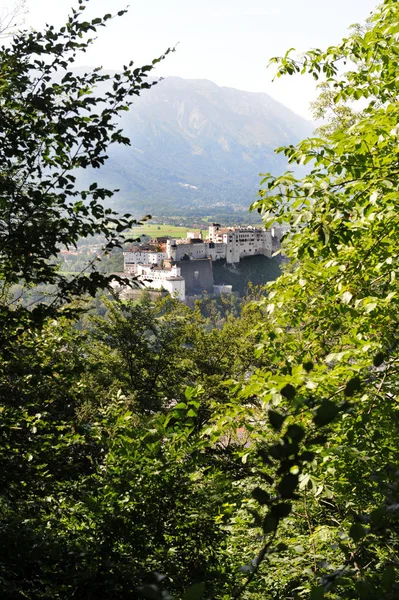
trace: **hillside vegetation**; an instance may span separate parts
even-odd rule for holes
[[[315,48],[295,58],[292,51],[273,60],[278,76],[304,73],[325,80],[316,108],[327,122],[317,136],[279,149],[290,163],[312,166],[302,178],[292,172],[265,176],[252,209],[262,215],[265,226],[277,221],[291,225],[283,246],[288,258],[279,277],[241,301],[233,295],[204,299],[191,308],[169,297],[153,301],[149,291],[133,302],[99,294],[111,281],[97,269],[71,277],[60,272],[56,258],[61,247],[74,248],[78,242],[101,235],[108,251],[120,252],[126,235],[137,223],[128,212],[120,217],[102,203],[115,198],[113,190],[93,180],[83,188],[74,177],[79,170],[91,175],[106,163],[110,144],[128,145],[117,120],[140,94],[152,95],[153,82],[146,78],[163,56],[138,69],[130,61],[122,75],[92,71],[78,76],[69,68],[113,15],[85,21],[86,0],[80,0],[64,27],[17,33],[0,52],[0,283],[0,598],[11,600],[395,600],[399,597],[399,535],[398,272],[399,2],[384,0],[364,27],[355,27],[341,43],[324,51]],[[30,304],[21,302],[10,291],[17,285],[24,290],[52,288]]]

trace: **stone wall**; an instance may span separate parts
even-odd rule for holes
[[[186,283],[185,290],[186,295],[199,295],[205,292],[212,294],[213,292],[213,268],[211,259],[205,258],[206,259],[192,260],[181,260],[176,263],[180,270],[181,277],[184,277]]]

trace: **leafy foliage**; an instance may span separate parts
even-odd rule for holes
[[[200,413],[203,400],[193,387],[181,392],[182,400],[165,413],[156,411],[156,398],[171,398],[176,386],[175,376],[170,379],[160,369],[161,389],[145,375],[149,365],[139,362],[148,341],[148,332],[157,330],[157,318],[161,319],[158,344],[164,341],[167,328],[161,316],[148,306],[139,306],[134,314],[143,328],[136,331],[130,350],[136,352],[135,379],[121,383],[128,389],[137,382],[132,399],[118,390],[121,370],[112,358],[117,334],[124,340],[121,328],[126,311],[117,318],[114,306],[107,324],[98,320],[92,333],[75,329],[66,319],[51,320],[40,332],[28,329],[19,333],[18,353],[3,353],[0,396],[2,409],[1,448],[0,454],[2,519],[1,586],[3,597],[64,598],[76,594],[81,598],[137,598],[139,586],[153,586],[150,574],[154,572],[166,573],[168,591],[180,594],[195,580],[206,583],[208,591],[224,588],[229,580],[227,565],[231,562],[226,549],[222,504],[241,500],[235,489],[229,473],[233,468],[239,477],[244,469],[231,453],[206,442],[202,436]],[[110,345],[94,361],[86,354],[94,339],[102,339],[108,326],[109,335],[101,343]],[[165,349],[160,345],[152,360],[161,361],[173,359],[172,347],[167,358],[161,357]],[[147,403],[152,397],[153,403],[151,412]],[[109,368],[105,378],[101,368]]]
[[[266,320],[259,346],[272,363],[270,369],[258,371],[241,395],[258,394],[275,432],[274,442],[266,430],[262,436],[256,433],[259,450],[259,477],[265,472],[271,483],[262,489],[271,497],[262,530],[269,536],[263,549],[272,564],[278,564],[279,583],[268,574],[265,586],[276,586],[275,597],[394,598],[398,592],[394,574],[399,546],[396,497],[399,481],[397,474],[397,325],[396,240],[398,236],[396,175],[398,156],[397,133],[398,111],[397,80],[399,4],[394,0],[386,0],[373,14],[366,29],[356,28],[339,46],[307,52],[299,62],[288,53],[278,62],[278,76],[300,72],[325,77],[324,93],[339,107],[346,102],[363,100],[362,112],[345,112],[345,108],[321,136],[279,150],[293,163],[312,165],[310,173],[300,181],[289,172],[279,177],[265,176],[260,197],[252,207],[262,213],[266,224],[277,221],[291,224],[285,250],[291,261],[280,278],[269,286],[269,296],[262,302]],[[285,544],[281,559],[273,554],[273,536]],[[296,544],[288,544],[296,532]]]
[[[326,76],[323,111],[332,103],[342,108],[318,137],[281,149],[291,162],[311,164],[311,172],[300,181],[291,172],[279,177],[265,176],[260,197],[253,205],[268,223],[276,221],[291,224],[284,248],[289,260],[278,280],[267,285],[267,295],[239,310],[233,302],[207,300],[192,310],[173,301],[107,302],[101,316],[74,322],[82,303],[61,307],[63,299],[106,283],[101,277],[69,282],[50,262],[60,244],[73,245],[79,235],[104,234],[111,247],[118,244],[117,235],[129,222],[97,207],[104,194],[93,187],[78,201],[72,179],[59,180],[60,171],[101,165],[108,141],[122,141],[111,122],[125,103],[117,78],[113,90],[116,112],[86,116],[88,90],[81,81],[64,79],[62,94],[52,78],[51,61],[28,58],[35,55],[66,61],[51,28],[44,34],[20,34],[14,43],[14,55],[3,48],[4,68],[0,106],[5,118],[2,232],[11,243],[0,254],[4,286],[2,292],[2,350],[0,368],[1,441],[0,445],[1,511],[0,589],[4,598],[143,598],[196,600],[200,597],[258,599],[365,599],[398,597],[398,436],[397,250],[398,74],[399,5],[395,0],[384,0],[365,29],[357,28],[339,46],[307,52],[300,63],[288,54],[279,61],[279,75],[301,71]],[[59,295],[52,311],[39,304],[37,313],[11,309],[7,286],[20,281],[58,285]],[[86,154],[75,153],[68,128],[60,137],[55,130],[58,103],[51,118],[47,107],[56,97],[65,108],[69,98],[76,110],[76,127]],[[82,2],[63,33],[72,39],[65,56],[73,56],[84,34],[104,22],[81,23]],[[125,75],[135,94],[143,83],[129,66]],[[32,92],[29,81],[35,66],[44,75]],[[346,101],[362,100],[361,112],[346,111]],[[91,147],[86,126],[102,128]],[[97,70],[88,78],[92,86],[102,77]],[[13,130],[12,122],[21,124],[20,139]]]
[[[78,9],[73,9],[66,25],[57,30],[51,25],[44,32],[26,31],[14,35],[10,44],[0,49],[1,75],[0,98],[1,143],[0,158],[0,278],[4,285],[23,282],[27,284],[56,284],[59,297],[52,302],[56,305],[73,295],[87,292],[94,293],[98,287],[106,285],[108,279],[95,271],[71,279],[59,273],[55,259],[61,247],[76,246],[78,239],[98,234],[105,236],[107,250],[121,244],[121,233],[136,222],[127,214],[120,216],[102,204],[104,200],[113,196],[115,190],[100,187],[93,181],[87,189],[79,190],[76,186],[76,176],[80,170],[100,168],[105,162],[110,144],[130,144],[115,120],[131,106],[134,98],[154,84],[145,80],[159,59],[147,66],[134,68],[131,61],[122,73],[112,77],[98,69],[79,75],[71,70],[77,54],[87,49],[99,27],[105,26],[112,14],[86,22],[83,17],[86,0],[79,0]],[[100,84],[107,85],[101,96],[96,91]]]

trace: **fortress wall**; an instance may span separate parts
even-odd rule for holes
[[[181,260],[176,263],[180,269],[181,276],[185,278],[186,286],[185,293],[189,296],[202,294],[204,291],[211,294],[213,293],[213,268],[211,259],[205,258],[207,259],[193,260]]]

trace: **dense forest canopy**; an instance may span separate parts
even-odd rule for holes
[[[132,64],[112,82],[106,105],[93,89],[105,77],[99,70],[77,77],[68,70],[78,50],[91,43],[90,36],[111,17],[84,22],[85,1],[81,0],[63,29],[18,33],[1,53],[0,104],[0,272],[1,276],[0,445],[0,593],[4,599],[161,599],[202,600],[396,599],[399,594],[399,494],[397,370],[398,252],[398,137],[399,3],[395,0],[384,0],[364,26],[355,27],[341,43],[324,51],[315,48],[296,60],[291,52],[275,60],[278,75],[308,73],[324,82],[316,109],[327,119],[318,136],[281,150],[292,163],[309,164],[310,173],[300,180],[291,173],[265,176],[259,198],[252,208],[262,214],[266,225],[276,221],[291,224],[284,248],[289,260],[280,278],[245,300],[204,298],[193,310],[170,298],[154,301],[146,293],[136,302],[88,296],[107,284],[107,278],[94,270],[89,277],[66,278],[54,261],[61,245],[73,246],[80,236],[104,235],[111,250],[133,219],[107,212],[101,203],[113,190],[75,188],[74,169],[103,165],[109,142],[128,143],[114,120],[134,95],[149,87],[144,77],[153,65],[137,69]],[[29,307],[15,303],[8,290],[13,285],[53,284],[56,299]],[[60,83],[52,77],[59,68],[66,70]]]

